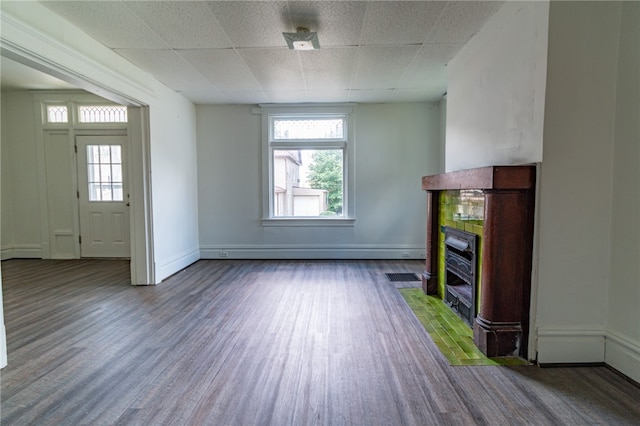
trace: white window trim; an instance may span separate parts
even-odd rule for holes
[[[307,227],[311,226],[326,227],[347,227],[354,226],[355,220],[355,194],[354,187],[355,175],[354,170],[355,136],[354,117],[353,119],[354,104],[328,104],[318,105],[296,104],[281,104],[277,105],[261,105],[253,110],[253,114],[262,114],[262,225],[266,227]],[[339,217],[273,217],[273,195],[272,150],[294,143],[305,142],[296,140],[278,141],[272,144],[270,134],[272,117],[302,117],[306,115],[346,116],[345,131],[347,136],[342,140],[329,139],[321,144],[323,148],[334,147],[344,149],[344,163],[343,216]],[[319,146],[310,142],[308,147],[312,149]]]

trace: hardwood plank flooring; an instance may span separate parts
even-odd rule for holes
[[[9,365],[0,372],[2,425],[242,425],[525,425],[640,424],[640,389],[606,368],[470,367],[450,367],[395,288],[403,283],[389,283],[384,272],[422,272],[421,261],[267,261],[201,260],[157,286],[135,287],[128,285],[129,262],[92,260],[64,261],[12,260],[2,262],[5,323],[7,330]]]

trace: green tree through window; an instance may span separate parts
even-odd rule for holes
[[[312,158],[312,162],[309,166],[308,178],[311,188],[316,189],[328,190],[328,196],[327,211],[336,214],[342,214],[343,196],[343,159],[341,150],[318,150],[313,153]]]

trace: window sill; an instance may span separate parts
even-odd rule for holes
[[[304,218],[295,217],[291,218],[262,218],[262,226],[267,227],[353,227],[356,220],[355,218]]]

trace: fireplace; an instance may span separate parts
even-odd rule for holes
[[[449,227],[443,227],[445,240],[444,256],[445,260],[445,288],[444,301],[467,323],[472,327],[476,312],[477,279],[476,274],[477,266],[476,235],[468,232]]]
[[[534,165],[516,166],[492,166],[422,177],[422,189],[427,192],[426,245],[426,267],[422,278],[423,290],[428,294],[437,295],[448,301],[473,327],[474,343],[488,356],[527,355],[531,282],[536,170]],[[441,197],[448,198],[447,191],[475,190],[482,195],[483,212],[482,221],[475,221],[475,214],[457,213],[441,209]],[[441,230],[443,225],[454,228],[448,244],[443,244]],[[467,269],[477,275],[470,285],[459,273],[461,269]],[[467,240],[458,232],[463,230],[479,236]],[[441,292],[440,284],[442,275],[446,276],[446,291]],[[447,251],[448,259],[445,264],[443,251]],[[472,243],[478,240],[474,249],[470,249]]]

